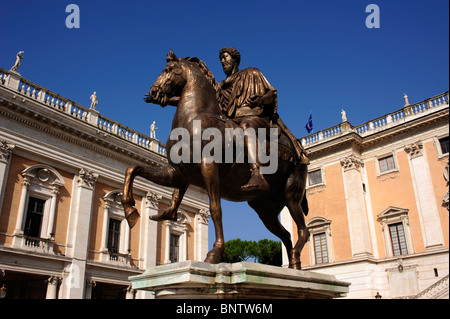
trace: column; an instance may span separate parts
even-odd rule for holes
[[[157,244],[157,222],[150,219],[149,217],[154,215],[158,215],[159,207],[159,203],[162,198],[162,196],[153,191],[149,191],[146,195],[142,208],[141,231],[140,259],[142,263],[140,266],[141,269],[146,269],[151,266],[156,266]]]
[[[130,228],[128,223],[126,219],[123,219],[121,223],[121,232],[123,229],[123,236],[121,236],[121,251],[119,251],[120,253],[125,254],[129,254],[129,250],[130,234]]]
[[[107,252],[108,248],[107,247],[108,229],[109,225],[109,213],[110,205],[107,203],[105,203],[103,220],[102,231],[101,251],[102,252]]]
[[[47,231],[47,238],[52,238],[54,234],[53,233],[54,222],[55,218],[57,203],[57,197],[59,193],[59,186],[54,185],[52,191],[51,205],[50,210],[48,226]]]
[[[171,263],[170,258],[170,221],[164,221],[165,231],[165,255],[164,264],[166,264]]]
[[[8,176],[9,168],[12,152],[15,146],[11,144],[4,140],[0,140],[0,214],[1,216],[4,197],[4,196],[6,189],[6,185]]]
[[[209,219],[210,215],[208,209],[200,209],[198,213],[196,214],[195,219],[195,228],[194,233],[195,231],[194,255],[194,260],[198,261],[202,261],[205,259],[208,252],[208,227]]]
[[[131,285],[127,287],[126,292],[126,299],[136,299],[134,298],[135,296],[135,291],[136,290],[132,289]]]
[[[346,199],[347,214],[348,218],[352,253],[353,257],[366,257],[372,255],[372,250],[366,210],[364,198],[363,186],[362,185],[363,181],[361,173],[361,167],[364,165],[360,159],[353,155],[352,155],[345,158],[340,162],[343,169],[344,187]]]
[[[96,282],[93,280],[87,280],[86,282],[85,295],[85,299],[92,299],[92,289],[96,286]]]
[[[47,281],[48,283],[47,288],[46,299],[57,299],[58,286],[61,280],[61,278],[56,276],[51,276]]]
[[[66,256],[73,258],[72,263],[67,269],[69,274],[65,280],[71,281],[63,287],[67,288],[64,295],[68,299],[81,299],[84,297],[85,285],[85,274],[90,232],[94,190],[98,175],[85,169],[79,170],[78,182],[75,187],[72,207],[69,218],[68,241]]]
[[[188,248],[187,239],[187,225],[183,223],[182,228],[183,232],[181,236],[180,235],[179,252],[179,261],[186,261],[187,259],[187,252]]]
[[[409,157],[410,161],[410,168],[419,216],[425,248],[427,250],[443,246],[444,244],[444,238],[433,187],[429,167],[423,152],[423,144],[419,142],[405,147],[405,150]]]
[[[22,188],[20,201],[18,210],[18,214],[16,222],[16,226],[14,231],[13,246],[20,246],[22,242],[20,238],[18,238],[23,236],[23,227],[25,211],[26,206],[28,197],[28,191],[30,184],[30,180],[28,176],[24,176],[24,180],[22,183]]]

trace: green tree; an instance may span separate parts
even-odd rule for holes
[[[225,243],[225,255],[223,261],[229,263],[234,263],[243,261],[247,261],[249,258],[254,257],[256,249],[256,242],[252,241],[244,241],[238,238],[230,240]]]
[[[238,238],[230,240],[225,243],[225,255],[223,261],[229,263],[234,263],[249,260],[247,259],[254,258],[258,263],[278,266],[282,266],[282,255],[281,242],[265,239],[263,239],[257,242],[253,241],[244,241]]]
[[[277,266],[282,266],[282,251],[281,242],[266,239],[258,240],[257,247],[257,251],[255,255],[257,262],[261,264],[265,264]]]

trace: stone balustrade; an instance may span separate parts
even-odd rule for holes
[[[449,91],[443,93],[433,97],[412,105],[405,105],[402,109],[357,126],[352,126],[348,121],[335,126],[301,138],[301,142],[304,147],[309,147],[343,134],[353,132],[363,137],[379,131],[384,130],[396,125],[433,112],[449,106]]]
[[[73,117],[95,126],[102,131],[106,132],[126,140],[132,143],[166,157],[166,150],[165,145],[158,140],[140,133],[117,122],[103,116],[96,110],[89,109],[36,84],[22,77],[16,72],[6,70],[0,67],[0,85],[6,86],[22,95],[35,100],[46,106],[68,114]],[[412,105],[405,105],[402,109],[365,123],[358,126],[353,126],[348,122],[344,122],[332,127],[301,138],[302,146],[307,147],[320,143],[346,133],[351,132],[357,133],[361,136],[365,136],[404,122],[405,121],[442,107],[449,104],[449,91]]]
[[[108,118],[101,115],[98,111],[87,108],[34,83],[24,78],[18,73],[0,68],[0,85],[8,88],[22,95],[38,102],[45,106],[67,114],[81,121],[92,125],[103,131],[128,141],[141,147],[154,152],[162,156],[166,156],[166,150],[165,145],[158,140],[147,136]]]

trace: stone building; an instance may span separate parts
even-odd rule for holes
[[[448,297],[449,249],[448,173],[449,152],[449,93],[445,92],[410,106],[405,94],[405,105],[399,110],[355,127],[346,119],[352,115],[344,113],[341,124],[302,138],[302,143],[309,154],[310,162],[308,169],[307,194],[310,210],[306,220],[311,236],[302,254],[302,269],[335,275],[338,280],[351,282],[349,298],[373,298],[377,295],[386,298],[431,298]],[[287,211],[282,212],[282,221],[297,240],[296,230]]]
[[[204,260],[208,247],[208,200],[205,192],[192,186],[185,197],[176,222],[154,222],[148,217],[164,210],[170,202],[172,190],[139,178],[135,182],[134,197],[142,218],[131,230],[125,220],[121,202],[124,174],[127,167],[135,164],[161,166],[166,164],[165,148],[156,138],[146,136],[100,114],[97,107],[86,108],[24,78],[17,71],[8,71],[0,68],[0,284],[6,291],[6,298],[47,298],[51,299],[86,298],[152,298],[149,292],[135,292],[130,289],[128,277],[142,273],[149,266],[185,260]]]

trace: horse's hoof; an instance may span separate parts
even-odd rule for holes
[[[131,229],[132,228],[133,228],[137,222],[139,220],[140,216],[136,208],[132,208],[131,211],[126,218]]]
[[[294,262],[296,263],[291,263],[289,264],[289,268],[299,270],[303,269],[301,267],[301,262]]]
[[[219,255],[210,252],[209,254],[208,252],[206,259],[203,261],[212,264],[217,264],[221,262],[222,261],[222,257]]]
[[[163,221],[167,220],[176,222],[177,220],[177,218],[169,217],[171,216],[167,217],[166,218],[163,214],[161,215],[155,215],[149,216],[150,219],[154,221]]]
[[[151,220],[158,221],[162,221],[167,220],[176,222],[177,220],[177,214],[175,210],[175,212],[169,208],[160,215],[153,215],[149,217]]]

